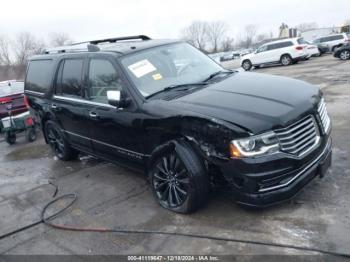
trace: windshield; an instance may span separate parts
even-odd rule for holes
[[[209,77],[210,75],[223,69],[221,66],[192,46],[186,43],[177,43],[158,47],[157,47],[131,54],[122,59],[121,63],[125,67],[128,74],[139,90],[144,97],[149,96],[167,87],[171,86],[195,83],[203,81]]]

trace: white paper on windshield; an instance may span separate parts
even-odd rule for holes
[[[147,74],[156,70],[156,68],[146,59],[144,60],[142,60],[129,66],[128,67],[134,75],[138,78],[139,78]]]

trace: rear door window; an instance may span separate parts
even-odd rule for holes
[[[336,35],[332,37],[332,40],[340,40],[344,38],[343,35]]]
[[[83,92],[82,91],[82,85],[83,63],[83,59],[66,59],[62,61],[59,69],[58,79],[56,89],[56,93],[65,96],[82,97]]]
[[[52,76],[53,66],[53,61],[48,59],[49,60],[33,60],[29,62],[28,68],[25,85],[25,89],[31,91],[42,93],[44,93],[50,88]]]

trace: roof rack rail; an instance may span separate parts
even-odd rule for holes
[[[100,48],[98,46],[88,43],[89,44],[81,43],[79,44],[74,44],[66,46],[62,46],[51,48],[44,49],[43,54],[50,54],[69,53],[90,52],[96,52],[100,51]]]
[[[120,41],[135,40],[139,39],[143,41],[151,40],[151,38],[145,35],[138,35],[134,36],[129,36],[123,37],[111,38],[96,40],[87,41],[91,44],[98,45],[96,44],[105,43],[114,43]]]
[[[151,40],[151,38],[145,35],[137,35],[135,36],[131,36],[112,38],[103,39],[97,40],[93,40],[77,43],[72,44],[67,46],[62,46],[58,47],[48,48],[43,51],[43,54],[52,54],[67,53],[88,52],[96,52],[100,51],[100,49],[97,45],[101,43],[115,43],[119,41],[122,41],[135,40],[139,39],[143,41]]]

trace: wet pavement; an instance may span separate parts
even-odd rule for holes
[[[54,221],[58,223],[88,227],[99,227],[173,231],[235,238],[281,244],[295,245],[346,253],[350,253],[350,190],[350,61],[343,62],[329,55],[288,67],[279,66],[259,69],[254,72],[282,75],[304,80],[319,86],[323,91],[333,123],[333,166],[324,179],[315,179],[292,201],[263,210],[251,210],[240,207],[231,201],[227,195],[215,192],[211,194],[209,204],[194,214],[188,215],[180,215],[162,209],[154,200],[144,175],[88,156],[81,156],[79,160],[63,162],[55,158],[41,136],[33,143],[27,143],[24,137],[20,137],[15,145],[9,146],[4,141],[0,142],[0,236],[40,220],[40,213],[44,205],[50,201],[58,187],[58,195],[69,193],[77,193],[79,197],[71,210]],[[138,235],[107,233],[84,233],[56,230],[41,224],[40,224],[0,240],[0,254],[126,254],[303,254],[316,254],[318,253],[278,247],[175,236],[153,235]]]

